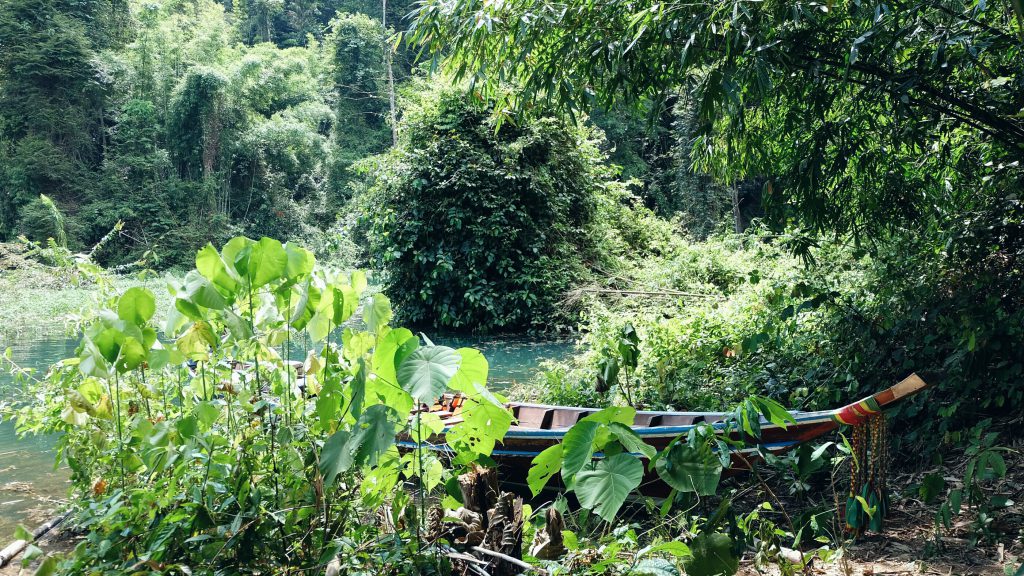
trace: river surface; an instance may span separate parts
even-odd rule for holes
[[[65,468],[55,468],[54,438],[30,436],[18,438],[12,421],[0,421],[0,548],[10,539],[16,526],[20,523],[32,528],[46,520],[58,501],[66,496],[68,485],[68,474]],[[544,359],[555,359],[567,356],[572,350],[572,342],[516,338],[503,338],[446,337],[440,336],[433,339],[436,344],[457,347],[473,347],[482,351],[490,364],[489,386],[498,391],[514,383],[530,380],[538,370],[539,362]],[[33,339],[22,336],[17,340],[0,344],[0,353],[6,345],[12,347],[12,360],[23,368],[31,367],[43,372],[54,362],[73,355],[78,341],[62,337]],[[18,391],[5,371],[0,371],[0,399],[17,398]]]

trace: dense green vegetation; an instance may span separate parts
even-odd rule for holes
[[[367,244],[375,267],[385,274],[389,293],[406,322],[465,330],[505,330],[536,326],[550,328],[557,317],[556,302],[602,258],[602,219],[598,205],[617,202],[622,191],[611,186],[608,169],[587,132],[553,118],[524,117],[497,127],[490,120],[491,110],[472,101],[461,89],[428,89],[416,94],[417,105],[406,107],[399,144],[376,164],[374,185],[364,199],[370,232]]]
[[[773,233],[765,242],[802,257],[809,267],[791,273],[774,258],[767,267],[749,263],[726,272],[713,289],[735,308],[723,314],[720,305],[654,311],[638,332],[652,335],[645,382],[664,403],[692,402],[695,388],[712,385],[713,399],[725,385],[739,393],[774,387],[780,396],[809,393],[829,402],[913,369],[936,374],[939,386],[923,423],[943,430],[976,420],[981,413],[1018,410],[1024,400],[1018,385],[1024,362],[1019,350],[1021,311],[1021,153],[1024,131],[1018,112],[1024,83],[1019,65],[1024,13],[1010,2],[959,6],[927,2],[904,10],[859,2],[837,10],[770,2],[747,6],[732,2],[656,4],[569,2],[556,8],[544,2],[498,3],[469,0],[425,3],[418,8],[409,38],[424,42],[436,61],[458,76],[467,77],[506,114],[544,103],[573,111],[595,103],[649,105],[681,93],[697,102],[691,160],[699,171],[725,181],[764,175],[765,221]],[[626,306],[607,326],[599,317],[593,331],[598,355],[632,313]],[[518,91],[504,90],[507,81],[517,82]],[[683,273],[682,288],[695,279]]]
[[[555,574],[733,574],[741,554],[793,574],[809,556],[831,557],[847,537],[834,510],[845,489],[845,468],[864,470],[851,434],[766,460],[746,487],[720,480],[731,449],[760,450],[760,422],[786,425],[783,408],[827,409],[871,394],[916,371],[933,386],[894,410],[891,450],[907,469],[932,466],[905,488],[934,511],[937,530],[960,526],[973,546],[1012,532],[1006,444],[1017,440],[1024,378],[1024,120],[1024,10],[1017,1],[924,3],[640,2],[433,0],[380,4],[351,0],[6,1],[0,7],[0,241],[15,242],[31,266],[0,278],[0,290],[49,275],[103,296],[82,319],[81,349],[42,380],[21,374],[39,402],[19,411],[25,431],[63,431],[61,457],[73,470],[76,520],[90,537],[63,565],[66,570],[238,573],[322,570],[336,555],[350,574],[472,571],[449,547],[470,545],[436,530],[459,507],[457,477],[489,459],[512,416],[486,388],[486,361],[475,351],[447,349],[392,325],[471,332],[574,332],[579,352],[509,394],[554,403],[602,407],[535,459],[527,480],[534,495],[553,477],[574,497],[525,514],[528,538],[558,509],[568,523],[563,558],[525,557]],[[393,437],[439,427],[429,416],[406,417],[414,403],[430,402],[448,388],[470,395],[466,421],[453,431],[450,467],[421,447],[399,456]],[[660,453],[628,429],[637,408],[724,411],[733,436],[695,425]],[[158,318],[154,290],[101,272],[172,269]],[[646,473],[668,483],[671,495],[658,503],[636,496]],[[856,514],[884,517],[885,502],[849,495]],[[362,266],[383,292],[368,296]],[[783,558],[783,546],[802,550],[802,561]],[[309,388],[294,388],[301,360]],[[800,507],[787,514],[783,489]]]
[[[73,249],[94,244],[121,219],[126,227],[99,258],[104,264],[122,264],[151,250],[162,267],[190,263],[192,252],[209,239],[225,239],[236,231],[256,230],[284,237],[319,238],[334,220],[347,193],[347,170],[353,159],[383,151],[391,141],[384,115],[387,100],[381,76],[385,33],[378,19],[362,14],[336,13],[344,6],[318,2],[236,2],[226,7],[212,1],[147,3],[94,1],[72,4],[40,0],[17,0],[0,6],[0,160],[0,241],[22,234],[40,242],[55,233],[38,194],[47,194],[66,215],[66,236]],[[379,4],[347,6],[376,16]]]

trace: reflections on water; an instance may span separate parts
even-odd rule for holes
[[[35,437],[18,438],[12,422],[3,420],[0,424],[0,548],[9,540],[17,524],[22,523],[31,528],[45,521],[54,501],[66,496],[68,474],[66,469],[54,470],[53,438]],[[572,342],[564,340],[556,341],[525,338],[481,338],[442,335],[432,339],[436,344],[454,347],[473,347],[482,351],[490,364],[489,385],[496,390],[504,389],[513,383],[527,381],[536,373],[542,360],[565,357],[571,352]],[[53,338],[33,340],[22,338],[16,342],[1,343],[0,352],[6,346],[12,347],[12,358],[18,365],[44,371],[53,363],[74,354],[77,341],[63,338]],[[17,393],[7,372],[0,371],[0,397],[7,399],[15,398]]]

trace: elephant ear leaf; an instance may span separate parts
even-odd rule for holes
[[[444,346],[428,346],[418,348],[406,357],[397,370],[397,377],[399,385],[419,403],[431,403],[442,395],[447,388],[448,384],[457,372],[461,358],[455,350]]]
[[[644,470],[641,461],[630,454],[621,453],[601,460],[593,469],[584,470],[576,475],[574,489],[582,507],[593,511],[606,521],[612,522],[628,495],[641,484]]]
[[[692,445],[688,442],[676,441],[656,461],[655,468],[660,478],[673,488],[681,492],[692,492],[702,496],[710,496],[716,493],[723,468],[721,462],[714,454],[708,445],[699,443]]]

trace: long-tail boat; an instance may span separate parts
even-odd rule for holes
[[[750,469],[762,450],[778,455],[824,435],[844,425],[855,426],[865,423],[872,416],[927,387],[926,383],[914,373],[895,385],[871,396],[834,410],[814,411],[790,411],[794,422],[783,427],[762,419],[760,437],[748,447],[732,448],[731,465],[724,473],[733,474]],[[548,447],[561,442],[569,428],[598,409],[512,402],[508,406],[516,420],[491,455],[500,467],[503,478],[513,483],[523,480],[534,457]],[[727,432],[725,422],[731,413],[715,412],[637,411],[632,428],[643,440],[658,450],[663,450],[674,440],[701,423],[711,424],[720,433],[738,435],[735,431]],[[462,404],[461,397],[447,396],[428,410],[437,414],[448,427],[461,421],[459,414]],[[424,444],[426,448],[447,454],[451,450],[443,440],[446,429]],[[399,439],[399,447],[408,449],[416,446],[407,437]],[[660,492],[656,486],[649,493]]]

